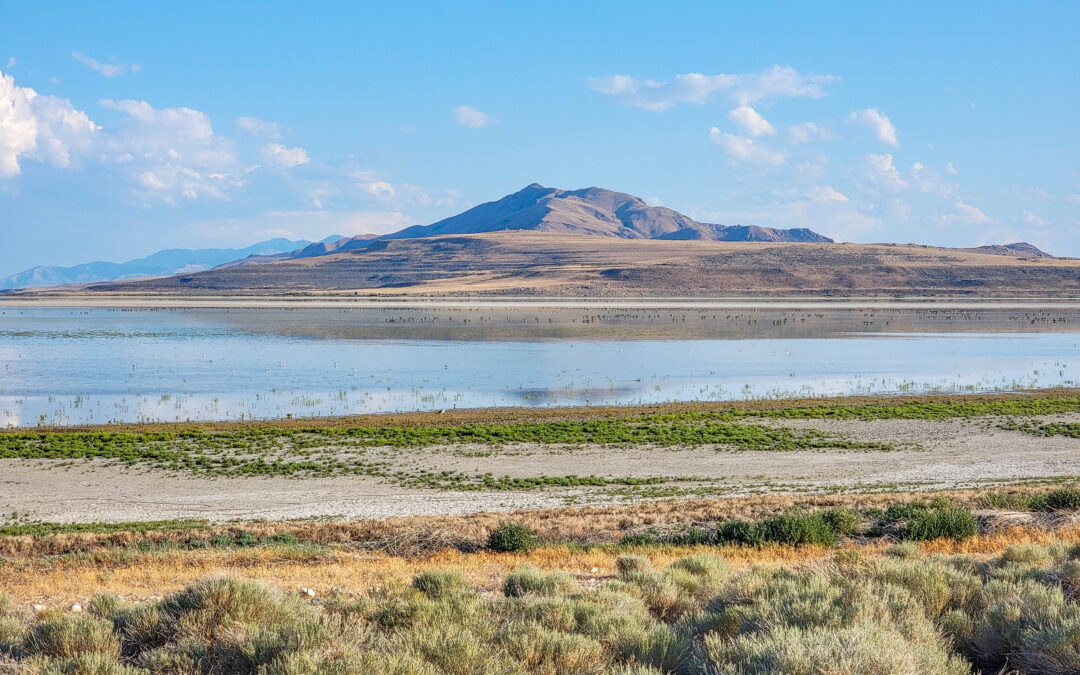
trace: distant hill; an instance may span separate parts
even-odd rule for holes
[[[375,237],[367,235],[340,242],[325,250],[313,246],[300,253],[297,258],[312,257],[366,248],[380,241],[523,230],[556,234],[601,236],[628,239],[787,242],[806,242],[829,243],[831,239],[805,228],[783,229],[741,225],[729,226],[698,222],[670,208],[649,205],[636,196],[596,187],[568,191],[534,183],[519,191],[495,201],[481,204],[462,213],[426,226],[412,226],[394,233]]]
[[[309,241],[275,238],[240,249],[170,249],[160,251],[148,256],[121,263],[97,261],[67,267],[37,266],[0,280],[0,290],[131,279],[152,276],[167,276],[208,270],[229,262],[255,255],[267,255],[298,251],[313,244]],[[342,237],[333,237],[328,241],[334,241]]]
[[[348,292],[369,295],[471,295],[609,297],[858,296],[966,296],[971,297],[1080,296],[1080,260],[902,244],[688,241],[504,230],[495,232],[375,241],[366,247],[323,255],[261,264],[231,266],[189,275],[90,285],[83,292],[270,295],[293,293]]]
[[[1041,258],[1049,258],[1053,256],[1026,242],[1015,242],[1015,243],[1000,245],[987,245],[976,247],[970,250],[977,252],[1001,255]]]

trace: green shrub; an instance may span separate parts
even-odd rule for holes
[[[743,520],[731,520],[719,523],[717,527],[716,538],[719,543],[740,544],[750,546],[760,546],[766,542],[761,528],[758,524]]]
[[[412,587],[431,598],[436,599],[460,595],[472,591],[472,587],[465,576],[459,571],[427,571],[415,576],[412,582]]]
[[[487,541],[488,548],[497,552],[529,552],[539,545],[539,537],[528,527],[521,524],[503,521],[493,530],[489,534]]]
[[[504,583],[503,594],[509,597],[519,597],[529,594],[549,596],[558,595],[564,595],[578,590],[578,584],[570,575],[563,573],[546,574],[535,567],[530,565],[516,569],[509,575]]]
[[[87,606],[88,613],[98,618],[107,619],[111,619],[113,615],[120,611],[124,604],[123,600],[114,594],[108,593],[97,593],[90,601]]]
[[[836,545],[837,539],[836,532],[832,529],[819,512],[811,513],[796,511],[790,513],[774,516],[762,522],[761,526],[763,538],[768,541],[797,546],[809,544],[828,546]]]
[[[860,529],[862,520],[858,513],[852,509],[844,507],[836,507],[821,511],[820,514],[823,521],[836,533],[842,535],[853,535],[858,533]]]
[[[1044,494],[1035,496],[1030,499],[1029,510],[1046,512],[1062,510],[1075,511],[1080,510],[1080,488],[1062,488]]]
[[[120,638],[114,633],[112,624],[88,615],[63,615],[53,618],[48,618],[33,626],[25,645],[30,653],[55,658],[72,658],[85,654],[95,654],[114,658],[118,658],[120,653]]]
[[[970,510],[962,507],[950,507],[936,510],[916,511],[912,513],[902,531],[903,538],[912,541],[920,541],[941,538],[948,538],[960,540],[976,535],[979,531],[979,525],[977,520]]]

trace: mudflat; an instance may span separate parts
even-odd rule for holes
[[[937,414],[942,397],[896,401],[865,399],[843,410],[871,410],[875,413],[825,417],[829,402],[817,402],[821,410],[776,402],[757,411],[727,406],[664,407],[667,415],[741,412],[732,429],[773,429],[810,442],[764,444],[718,443],[463,442],[351,447],[335,442],[319,447],[317,436],[303,444],[304,459],[348,467],[355,461],[379,468],[365,474],[305,473],[259,476],[208,473],[137,462],[128,464],[106,459],[29,459],[10,456],[0,461],[0,514],[53,522],[122,521],[198,518],[212,521],[311,518],[379,518],[395,516],[448,515],[592,504],[620,504],[664,498],[909,491],[1066,482],[1076,478],[1079,447],[1080,400],[1060,397],[1032,399],[1062,402],[1052,413],[1019,415],[1010,407],[1005,414],[970,414],[961,407],[973,402],[1024,401],[1023,397],[956,397],[951,413]],[[433,415],[397,416],[384,421],[395,428],[475,429],[481,413],[462,413],[460,420]],[[501,420],[509,427],[574,420],[574,412],[538,411],[532,421],[526,411]],[[627,428],[673,424],[662,416],[627,421]],[[278,450],[271,460],[288,462],[291,450]],[[913,410],[932,413],[921,418],[904,418]],[[250,428],[264,432],[275,424],[267,421]],[[245,425],[219,426],[206,428],[241,430]],[[138,432],[139,425],[126,425],[124,433]],[[604,419],[616,409],[605,409],[597,419]],[[146,430],[166,431],[171,427],[156,425]],[[587,420],[588,408],[575,411]]]

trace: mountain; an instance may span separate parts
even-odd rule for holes
[[[94,292],[183,295],[267,295],[323,293],[365,296],[411,296],[474,295],[603,298],[809,296],[1080,297],[1080,259],[1044,258],[906,244],[691,241],[580,235],[519,230],[505,230],[485,233],[379,240],[365,247],[318,256],[267,263],[224,267],[193,274],[86,285],[74,292]]]
[[[1026,242],[1015,242],[1015,243],[1000,245],[987,245],[976,247],[970,250],[982,253],[988,253],[998,255],[1016,256],[1038,258],[1051,258],[1053,256]]]
[[[310,247],[296,256],[300,259],[370,247],[374,242],[440,236],[524,230],[556,234],[590,235],[631,239],[790,242],[829,243],[831,239],[805,228],[781,229],[753,226],[729,226],[698,222],[670,208],[649,205],[634,195],[593,187],[576,190],[563,190],[534,183],[517,192],[492,202],[481,204],[462,213],[426,226],[412,226],[391,234],[379,236],[366,235],[339,242],[332,248]]]
[[[313,244],[309,241],[277,238],[257,243],[244,249],[170,249],[160,251],[149,256],[120,263],[98,261],[68,267],[40,266],[0,279],[0,290],[119,280],[151,276],[166,276],[208,270],[228,262],[254,255],[264,255],[298,251]]]

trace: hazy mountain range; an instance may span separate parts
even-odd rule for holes
[[[313,243],[307,240],[291,240],[283,238],[274,238],[245,248],[197,249],[170,249],[160,251],[148,256],[121,263],[98,261],[67,267],[49,266],[37,266],[7,277],[0,279],[0,290],[119,280],[153,276],[164,276],[201,271],[214,268],[225,263],[248,257],[295,251]],[[323,241],[337,241],[341,236],[335,236]]]
[[[627,240],[831,244],[834,240],[805,228],[781,229],[743,225],[723,225],[700,222],[664,206],[651,206],[636,196],[595,187],[576,190],[565,190],[533,184],[500,199],[479,205],[457,215],[426,226],[413,226],[386,235],[332,236],[318,242],[302,240],[273,239],[242,249],[172,249],[124,263],[93,262],[71,267],[35,267],[0,281],[0,290],[181,275],[183,283],[201,283],[190,277],[201,272],[325,257],[332,259],[340,254],[382,251],[400,240],[428,240],[437,237],[501,234],[511,237],[517,232],[569,238],[585,254],[589,248],[599,248],[602,240]],[[997,255],[1033,258],[1049,257],[1026,242],[958,250]],[[400,264],[407,266],[423,262],[403,260]]]

